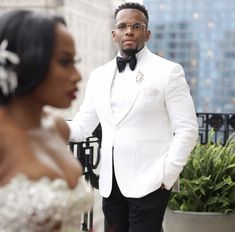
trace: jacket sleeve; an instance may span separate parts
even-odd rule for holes
[[[70,129],[70,141],[74,141],[79,142],[83,141],[86,138],[92,135],[92,133],[98,125],[99,121],[94,104],[93,100],[95,95],[95,88],[92,87],[94,87],[92,75],[91,76],[87,84],[84,101],[83,102],[78,113],[77,112],[75,116],[71,121],[67,121],[68,124]]]
[[[197,119],[193,103],[188,86],[185,79],[185,75],[183,69],[180,65],[176,65],[173,69],[166,85],[165,96],[165,101],[166,107],[172,127],[174,135],[173,139],[170,145],[166,156],[164,170],[163,183],[166,189],[170,189],[174,184],[187,161],[187,159],[195,145],[198,137],[198,128]]]

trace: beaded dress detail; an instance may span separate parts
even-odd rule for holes
[[[76,187],[72,189],[70,188],[65,180],[59,179],[51,180],[47,177],[43,177],[37,181],[29,179],[26,175],[18,174],[9,183],[4,186],[0,187],[0,232],[70,232],[80,232],[80,220],[82,213],[90,210],[93,203],[93,192],[89,184],[85,181],[83,177],[79,179]]]

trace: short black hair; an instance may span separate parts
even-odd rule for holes
[[[114,15],[116,20],[116,17],[119,11],[123,10],[124,9],[136,9],[142,12],[145,16],[147,21],[147,26],[148,24],[149,18],[147,8],[146,10],[145,6],[138,3],[130,2],[126,2],[126,3],[119,5],[117,9],[116,8],[115,13]]]
[[[54,50],[55,42],[55,28],[58,23],[66,24],[63,18],[57,15],[53,15],[45,12],[26,10],[11,10],[0,14],[0,43],[6,39],[8,43],[7,50],[16,53],[20,59],[20,62],[15,69],[17,76],[18,85],[13,95],[23,95],[29,93],[46,77]],[[12,98],[12,93],[4,95],[0,88],[0,104],[6,104]]]

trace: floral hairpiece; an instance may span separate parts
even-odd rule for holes
[[[20,59],[19,58],[16,54],[12,52],[7,50],[8,42],[7,40],[3,40],[0,45],[0,88],[4,96],[8,95],[9,93],[13,93],[16,88],[18,84],[17,80],[17,76],[16,72],[11,69],[8,64],[16,65],[20,63]]]

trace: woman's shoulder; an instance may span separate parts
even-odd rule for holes
[[[21,129],[15,126],[13,122],[8,118],[6,116],[0,108],[0,125],[1,123],[0,132],[0,185],[6,184],[10,178],[15,175],[16,170],[26,161],[26,155],[30,152],[31,152],[28,145],[28,141],[26,133]]]
[[[24,173],[28,176],[33,179],[37,179],[41,176],[46,175],[52,178],[52,179],[57,176],[60,177],[64,177],[57,172],[56,173],[45,165],[44,162],[37,153],[34,146],[32,145],[34,141],[30,136],[28,131],[15,125],[14,121],[11,120],[4,111],[0,109],[0,125],[1,123],[0,132],[0,185],[4,185],[10,181],[17,173]]]
[[[59,114],[47,108],[46,107],[43,111],[43,122],[44,126],[47,126],[54,130],[67,142],[68,142],[69,138],[69,133],[70,133],[68,124],[65,121]]]

